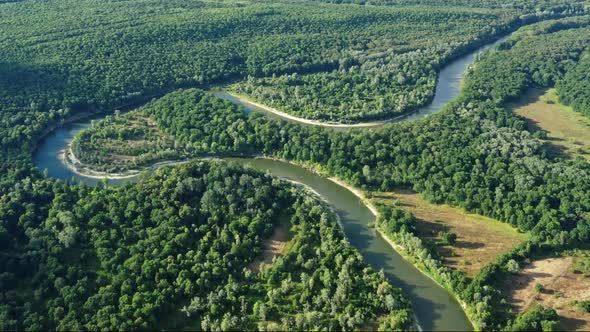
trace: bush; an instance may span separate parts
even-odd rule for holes
[[[588,313],[590,313],[590,300],[586,300],[582,301],[576,301],[576,303],[575,305],[578,310]]]
[[[519,263],[515,260],[513,259],[511,259],[506,263],[505,268],[506,270],[511,273],[516,273],[518,272],[520,268]]]
[[[438,242],[439,245],[449,245],[451,246],[455,244],[457,239],[457,235],[455,233],[451,232],[440,232],[439,235],[440,239]]]
[[[541,305],[537,305],[520,315],[510,324],[509,323],[505,329],[507,331],[554,331],[557,327],[558,316],[555,310],[550,308],[545,308]]]

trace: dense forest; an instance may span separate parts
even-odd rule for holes
[[[554,8],[576,8],[577,6],[583,6],[588,3],[583,0],[517,0],[513,1],[491,0],[314,0],[317,1],[338,4],[378,5],[385,6],[398,6],[417,5],[440,6],[456,6],[482,8],[511,8],[523,10],[546,11],[556,10]]]
[[[139,111],[158,122],[162,131],[173,137],[180,151],[195,156],[215,154],[236,154],[251,155],[260,153],[284,159],[317,164],[330,174],[336,175],[361,188],[386,191],[399,187],[410,187],[434,202],[444,202],[505,221],[534,236],[532,241],[499,259],[497,264],[485,269],[470,283],[455,282],[455,286],[463,290],[463,299],[476,307],[474,314],[482,327],[499,328],[508,322],[508,308],[502,304],[502,295],[493,287],[495,280],[502,280],[498,273],[507,273],[505,265],[509,259],[523,259],[532,252],[547,247],[590,241],[590,181],[588,164],[582,160],[567,160],[550,154],[535,138],[536,133],[527,133],[524,121],[511,113],[505,105],[533,86],[552,86],[577,64],[590,37],[588,18],[574,18],[540,23],[526,28],[499,46],[498,50],[484,54],[465,79],[463,95],[440,114],[423,121],[390,125],[378,130],[341,132],[274,121],[260,114],[247,114],[240,108],[226,101],[216,100],[212,94],[197,90],[178,91],[145,106]],[[509,323],[516,328],[536,325],[530,317],[548,317],[549,313],[540,309]],[[93,137],[92,130],[84,135]],[[488,299],[482,305],[482,296]]]
[[[300,117],[339,123],[389,117],[416,109],[432,99],[436,81],[436,64],[448,57],[449,50],[429,51],[415,51],[398,54],[388,51],[380,54],[356,55],[348,59],[342,59],[339,68],[327,73],[318,73],[303,75],[292,74],[256,79],[252,77],[231,87],[236,92],[247,96],[266,105]]]
[[[478,62],[472,71],[471,79],[466,81],[465,91],[466,99],[491,100],[496,104],[502,104],[516,99],[528,88],[533,86],[552,87],[578,66],[577,64],[587,49],[590,41],[590,18],[579,18],[548,22],[543,24],[523,28],[520,34],[500,45],[501,52],[495,52],[488,54],[484,61]],[[583,79],[580,84],[585,84]]]
[[[271,329],[354,329],[375,321],[388,329],[408,328],[413,321],[407,300],[378,273],[365,265],[357,251],[346,242],[330,210],[313,198],[270,176],[222,162],[201,162],[163,169],[136,184],[117,188],[73,186],[51,181],[27,182],[0,201],[0,218],[4,223],[2,247],[1,265],[2,304],[0,308],[0,330],[40,330],[191,329],[220,330],[254,328],[259,324]],[[275,225],[281,222],[289,224],[293,233],[289,251],[261,274],[254,274],[248,266],[262,250],[261,240],[270,236]]]
[[[142,108],[142,112],[157,121],[162,130],[174,137],[176,145],[196,156],[210,154],[257,154],[273,155],[289,160],[317,163],[356,186],[388,191],[398,186],[411,186],[436,202],[445,202],[506,221],[525,231],[533,231],[546,240],[566,235],[550,230],[556,222],[561,229],[572,233],[562,240],[587,240],[590,235],[586,217],[588,183],[574,176],[587,174],[588,166],[583,162],[549,160],[543,148],[525,128],[523,121],[507,112],[501,105],[515,98],[532,84],[551,85],[570,67],[574,66],[590,36],[586,29],[588,19],[571,19],[544,23],[524,30],[501,46],[501,52],[492,52],[475,66],[465,83],[465,95],[442,115],[414,124],[398,124],[371,131],[337,132],[273,121],[258,114],[247,114],[230,103],[215,99],[213,95],[197,90],[186,90],[173,93]],[[549,47],[538,48],[538,57],[530,57],[535,38],[550,40]],[[540,35],[528,38],[531,29]],[[563,25],[568,27],[553,33],[555,28]],[[530,58],[524,58],[520,52],[527,52]]]
[[[586,53],[575,67],[567,72],[563,78],[556,85],[560,101],[567,105],[571,105],[576,111],[580,112],[586,116],[590,117],[590,53]]]
[[[84,110],[116,107],[180,87],[209,84],[242,77],[290,73],[301,73],[338,68],[340,60],[357,53],[374,54],[391,49],[402,52],[439,48],[458,50],[481,43],[520,22],[517,11],[473,9],[379,8],[351,7],[303,3],[242,5],[238,2],[137,0],[132,2],[111,1],[107,2],[58,0],[50,2],[40,1],[4,5],[0,13],[0,20],[5,28],[0,30],[0,46],[3,56],[0,65],[0,106],[4,115],[2,122],[2,150],[18,147],[24,143],[30,148],[47,127]]]
[[[122,115],[118,112],[113,116],[107,116],[101,121],[91,121],[91,131],[81,131],[71,144],[71,151],[82,163],[92,165],[92,170],[105,171],[113,173],[149,165],[162,160],[177,160],[188,156],[179,145],[175,143],[174,139],[164,134],[156,126],[155,122],[141,112],[132,112]],[[211,107],[212,105],[206,105],[204,99],[198,107]]]
[[[296,73],[257,78],[250,76],[246,80],[230,86],[230,90],[287,113],[303,118],[342,123],[388,118],[415,110],[426,104],[433,98],[437,75],[441,67],[459,54],[464,53],[464,48],[473,46],[473,43],[461,45],[454,43],[445,45],[438,43],[416,50],[404,50],[405,44],[401,49],[396,45],[377,52],[373,50],[355,52],[341,57],[337,68],[330,71],[300,75]],[[428,30],[432,29],[432,21],[446,25],[440,18],[432,17]],[[488,26],[490,36],[498,32],[496,27]],[[489,39],[484,35],[483,40]]]
[[[37,140],[62,121],[93,111],[117,107],[145,100],[179,87],[225,82],[229,79],[290,74],[294,73],[305,74],[351,66],[351,57],[368,58],[378,56],[370,63],[378,63],[396,55],[438,52],[438,56],[447,57],[443,62],[481,44],[518,25],[550,16],[578,14],[584,11],[583,5],[573,5],[569,9],[555,4],[554,10],[541,12],[516,9],[435,8],[421,7],[380,8],[361,6],[335,6],[308,2],[244,4],[239,2],[138,0],[130,2],[107,2],[56,0],[50,3],[32,0],[25,3],[5,3],[0,11],[0,20],[5,28],[0,30],[0,46],[3,56],[0,67],[1,148],[4,153],[15,155],[25,152],[24,158],[35,147]],[[425,103],[432,93],[433,65],[422,61],[406,69],[408,85],[416,75],[415,70],[429,73],[429,88],[423,87],[419,97],[405,88],[394,93],[408,92],[417,103]],[[370,90],[362,84],[356,88],[361,96]],[[365,79],[354,75],[346,79]]]
[[[227,329],[359,329],[374,325],[384,329],[408,329],[413,323],[409,302],[383,275],[370,268],[344,238],[331,210],[309,193],[261,173],[220,162],[194,162],[146,175],[136,184],[91,187],[52,179],[32,165],[31,155],[41,138],[63,122],[105,110],[128,108],[164,94],[129,115],[116,114],[78,135],[71,149],[83,162],[108,171],[144,166],[159,160],[216,155],[265,155],[318,166],[322,170],[368,192],[404,187],[416,190],[432,202],[445,203],[501,220],[533,235],[531,240],[504,255],[472,279],[442,268],[412,233],[412,216],[397,210],[384,212],[380,225],[428,260],[425,264],[467,304],[469,315],[481,329],[533,330],[554,328],[555,311],[537,307],[515,318],[496,283],[508,275],[514,262],[526,261],[534,252],[590,241],[590,165],[581,159],[571,160],[554,155],[535,138],[543,133],[527,131],[525,123],[505,106],[532,86],[556,86],[562,100],[587,115],[587,83],[590,28],[588,17],[556,19],[525,27],[496,50],[483,55],[464,80],[464,93],[441,113],[419,122],[392,124],[376,130],[340,132],[272,120],[260,114],[250,113],[203,90],[215,84],[230,84],[235,90],[305,117],[347,122],[408,111],[431,100],[437,71],[449,61],[520,26],[542,20],[583,14],[589,8],[586,1],[453,1],[430,7],[431,1],[348,1],[387,7],[323,4],[318,1],[275,2],[144,0],[122,1],[1,1],[0,10],[0,298],[0,330]],[[290,226],[291,238],[287,252],[259,274],[248,269],[279,222]],[[132,156],[113,166],[113,154]]]

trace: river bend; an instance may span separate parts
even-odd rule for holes
[[[410,299],[419,324],[425,330],[473,330],[472,326],[461,307],[454,297],[404,259],[373,229],[367,226],[376,218],[353,192],[329,180],[301,167],[284,162],[266,159],[241,158],[229,158],[235,161],[270,173],[276,176],[300,182],[312,188],[332,206],[341,219],[344,232],[351,244],[359,250],[366,262],[378,270],[383,270],[394,285],[400,287]],[[97,116],[64,125],[51,133],[40,143],[33,156],[34,163],[38,168],[47,170],[49,176],[68,181],[72,179],[89,184],[94,184],[102,180],[79,175],[67,168],[59,156],[79,131],[88,128],[92,120],[101,118]],[[415,112],[385,122],[418,120],[441,110],[450,101],[459,95],[461,78],[469,65],[473,63],[479,53],[501,42],[503,38],[456,60],[444,67],[439,74],[434,98],[431,103]],[[255,111],[264,113],[272,117],[284,119],[261,108],[222,92],[216,92],[216,96],[244,106],[247,112]],[[110,185],[118,185],[128,180],[109,180]],[[285,119],[292,122],[301,123],[297,120]]]

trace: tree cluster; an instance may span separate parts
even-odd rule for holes
[[[586,53],[575,67],[567,71],[563,78],[559,81],[556,86],[560,101],[566,105],[570,105],[577,111],[589,117],[590,117],[590,54]]]
[[[134,184],[117,187],[72,186],[56,181],[22,181],[14,191],[0,199],[0,233],[3,254],[0,258],[0,330],[76,330],[197,329],[212,330],[253,329],[262,324],[268,329],[357,329],[365,324],[379,321],[396,322],[391,327],[397,329],[408,328],[413,321],[408,301],[384,277],[363,263],[360,254],[345,241],[332,213],[320,202],[285,183],[258,172],[222,162],[196,162],[172,168],[164,168]],[[293,236],[288,252],[262,273],[254,274],[249,266],[262,251],[262,243],[283,218],[291,225]]]

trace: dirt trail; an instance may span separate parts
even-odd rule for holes
[[[282,253],[285,247],[288,242],[288,228],[285,224],[281,224],[277,226],[276,225],[273,235],[268,239],[263,242],[264,249],[262,255],[254,261],[249,265],[249,269],[257,273],[261,271],[261,267],[268,264],[271,264],[274,258]]]

